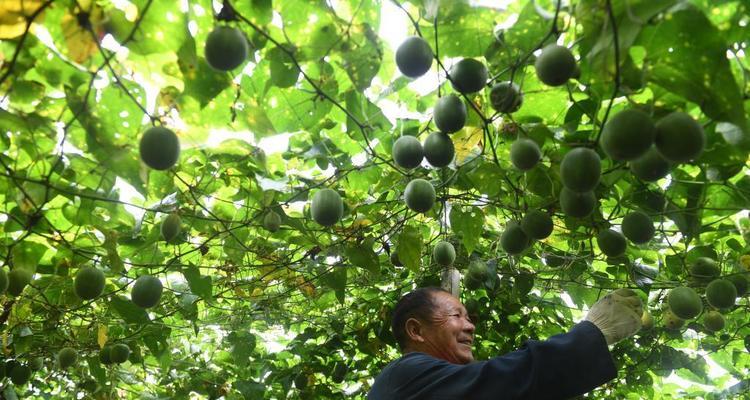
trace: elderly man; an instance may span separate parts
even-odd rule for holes
[[[400,400],[417,399],[467,400],[496,399],[564,399],[585,393],[616,377],[616,370],[608,349],[609,345],[632,335],[641,327],[642,304],[637,295],[629,289],[619,289],[607,295],[596,303],[583,321],[576,325],[567,333],[554,336],[545,341],[530,340],[520,350],[485,361],[474,361],[472,351],[475,328],[461,302],[448,292],[438,288],[421,288],[407,294],[400,299],[393,312],[392,327],[393,333],[402,350],[403,356],[389,364],[376,379],[368,395],[369,400],[396,399]]]

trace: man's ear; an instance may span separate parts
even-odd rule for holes
[[[409,318],[405,324],[405,331],[408,338],[412,341],[417,343],[421,343],[425,341],[423,335],[425,326],[420,321],[415,318]]]

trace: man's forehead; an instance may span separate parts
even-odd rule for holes
[[[463,308],[462,304],[457,298],[450,294],[445,292],[439,292],[434,294],[435,303],[437,304],[439,308],[446,310],[450,310],[454,309],[459,310]]]

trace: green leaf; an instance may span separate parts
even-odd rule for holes
[[[252,333],[240,331],[235,331],[227,335],[227,340],[231,345],[231,352],[236,365],[241,368],[246,367],[251,360],[256,344],[256,337]]]
[[[450,212],[450,219],[452,230],[461,236],[461,241],[469,254],[474,250],[484,229],[484,214],[481,209],[475,206],[469,207],[464,211],[459,207],[453,206]]]
[[[423,240],[419,229],[413,226],[405,226],[399,234],[396,249],[399,259],[404,266],[413,271],[416,272],[421,268],[421,257],[423,246]]]
[[[203,299],[210,302],[212,299],[212,289],[211,276],[202,276],[197,266],[191,266],[183,268],[182,272],[187,281],[192,293],[198,295]]]
[[[360,244],[350,245],[345,248],[345,252],[346,256],[353,265],[364,269],[373,274],[379,274],[379,267],[378,258],[375,252],[373,251],[371,242],[366,241]]]
[[[139,324],[145,324],[149,322],[149,318],[145,310],[141,308],[122,296],[116,295],[111,298],[109,305],[126,323]]]

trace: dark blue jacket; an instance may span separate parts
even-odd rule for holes
[[[531,399],[536,400],[565,399],[588,392],[616,377],[616,370],[603,335],[594,324],[585,321],[576,325],[567,333],[554,336],[545,341],[530,340],[519,350],[489,360],[462,365],[453,364],[426,354],[416,352],[408,353],[386,366],[376,379],[368,395],[368,400],[482,400]]]

